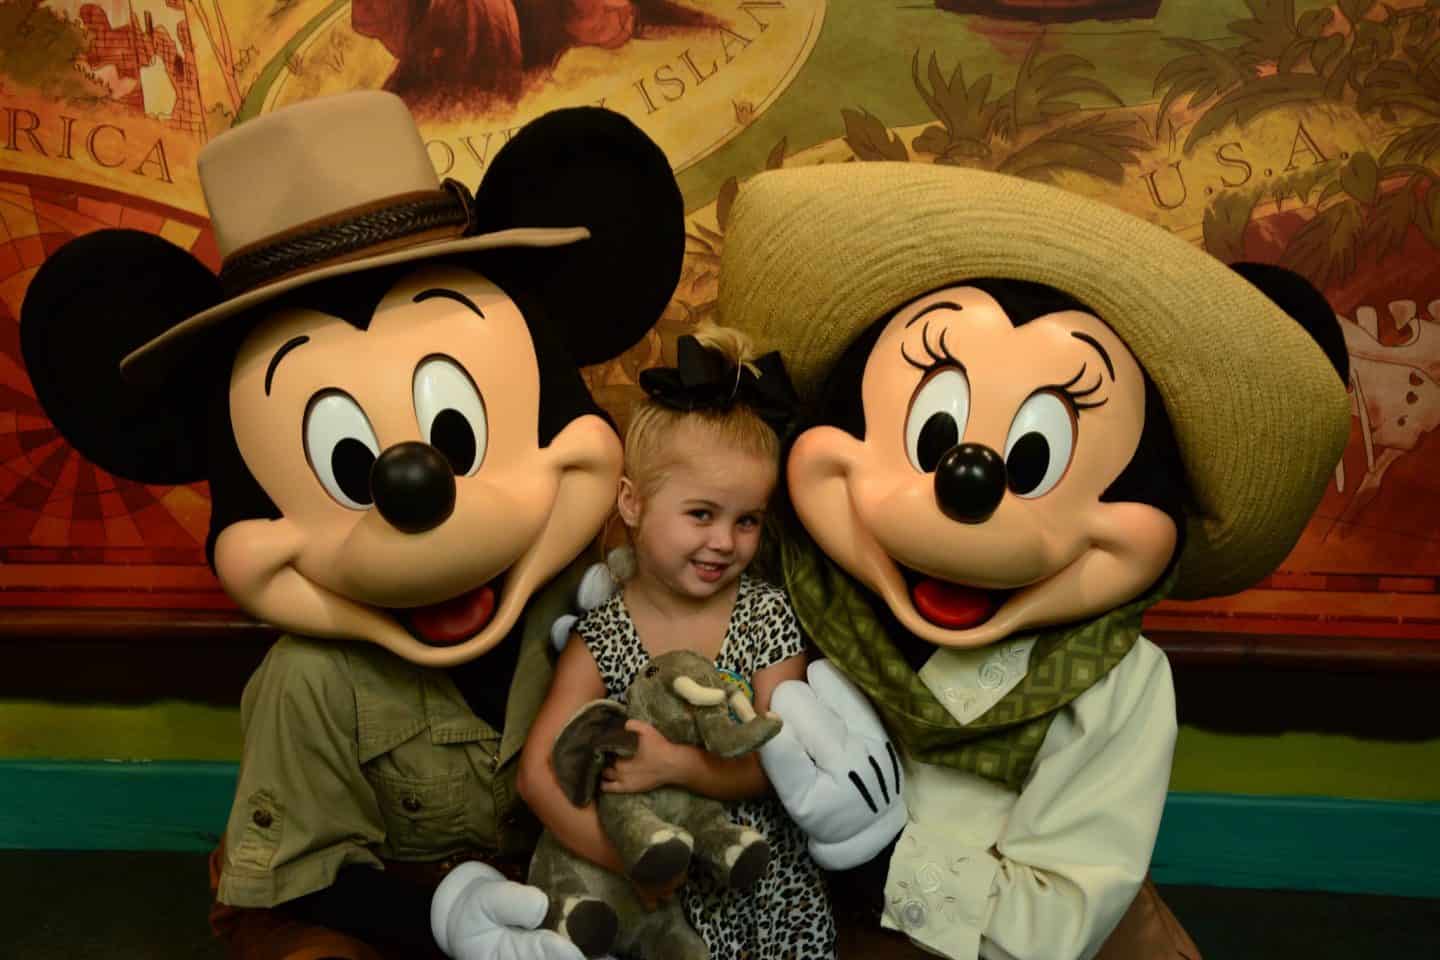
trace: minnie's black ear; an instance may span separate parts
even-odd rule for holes
[[[684,206],[668,161],[658,146],[620,113],[584,106],[550,112],[525,126],[494,156],[476,193],[476,233],[519,227],[588,227],[591,239],[564,247],[541,250],[511,248],[486,254],[486,271],[498,284],[519,283],[542,298],[549,324],[568,346],[575,363],[584,366],[616,357],[639,340],[655,323],[678,284],[684,252]]]
[[[20,336],[23,357],[39,402],[62,435],[82,455],[110,473],[142,483],[169,484],[194,482],[205,478],[207,409],[214,373],[189,364],[157,391],[140,389],[121,378],[120,361],[126,354],[193,314],[221,301],[218,279],[193,256],[159,237],[134,230],[103,230],[74,239],[47,259],[29,284],[21,310]]]
[[[1232,269],[1258,289],[1302,326],[1318,344],[1337,372],[1342,382],[1348,384],[1349,364],[1348,352],[1337,316],[1325,297],[1302,276],[1284,268],[1268,264],[1249,262],[1238,262],[1231,265]]]

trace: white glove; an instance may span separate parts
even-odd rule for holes
[[[432,898],[431,915],[432,932],[438,947],[452,960],[584,960],[584,955],[572,942],[553,931],[536,929],[544,919],[549,906],[548,896],[538,888],[506,880],[494,867],[478,862],[468,862],[453,869],[440,884]]]
[[[557,652],[563,651],[575,625],[583,615],[597,608],[610,598],[619,585],[606,563],[595,563],[590,565],[582,576],[576,591],[575,604],[581,615],[568,613],[557,618],[551,626],[551,643]]]
[[[770,709],[783,719],[783,730],[760,749],[760,761],[784,808],[809,837],[809,852],[819,865],[830,870],[848,869],[869,861],[901,832],[908,816],[903,799],[901,762],[872,706],[861,691],[826,659],[809,664],[806,683],[784,681],[772,694]]]

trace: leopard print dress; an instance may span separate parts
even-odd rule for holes
[[[685,915],[709,947],[712,960],[835,960],[836,930],[821,872],[808,854],[805,837],[773,795],[730,804],[731,819],[766,836],[772,857],[764,877],[750,890],[742,893],[720,887],[705,870],[691,875],[682,892]],[[742,576],[716,666],[731,680],[753,697],[750,682],[757,671],[804,651],[798,623],[783,591],[755,578]],[[630,682],[649,659],[621,596],[618,592],[575,626],[600,669],[610,698],[623,702]]]

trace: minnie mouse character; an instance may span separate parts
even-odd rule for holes
[[[828,660],[810,666],[810,683],[780,686],[771,702],[786,727],[761,753],[780,798],[809,834],[816,859],[835,869],[869,863],[877,919],[930,952],[957,959],[1197,956],[1145,880],[1167,790],[1177,725],[1167,659],[1139,633],[1142,611],[1164,596],[1191,598],[1240,591],[1282,562],[1317,504],[1349,433],[1345,348],[1333,311],[1302,278],[1273,266],[1221,264],[1165,231],[1093,200],[1020,179],[956,168],[870,163],[763,173],[745,185],[732,211],[721,274],[721,318],[780,350],[812,413],[787,454],[787,486],[796,521],[781,544],[784,578],[800,621]]]
[[[683,253],[683,204],[664,155],[618,114],[590,108],[554,112],[527,125],[496,155],[474,198],[457,182],[439,183],[409,112],[394,94],[365,91],[309,101],[251,121],[216,139],[199,154],[199,170],[224,266],[218,276],[166,240],[134,231],[99,231],[72,242],[45,262],[28,289],[20,325],[25,361],[44,409],[78,451],[112,473],[146,483],[209,481],[213,506],[207,552],[223,587],[244,611],[286,631],[247,685],[242,702],[244,745],[237,792],[215,868],[218,928],[242,957],[424,955],[438,944],[453,957],[579,957],[567,941],[535,928],[548,907],[540,891],[503,879],[521,876],[539,830],[515,794],[516,757],[551,676],[548,626],[567,605],[574,578],[559,575],[597,534],[612,504],[622,454],[618,436],[588,394],[577,368],[617,356],[652,326],[677,282]]]

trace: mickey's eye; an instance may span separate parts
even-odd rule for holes
[[[1070,407],[1055,393],[1044,391],[1035,394],[1025,401],[1012,422],[1005,448],[1006,470],[1009,488],[1019,497],[1038,498],[1051,490],[1063,476],[1071,460],[1076,433],[1075,418]]]
[[[945,367],[925,380],[913,399],[906,423],[906,450],[912,464],[921,472],[933,472],[942,456],[959,443],[964,435],[970,404],[970,388],[965,373],[957,367]]]
[[[367,509],[373,502],[369,481],[371,469],[378,455],[379,445],[366,415],[350,396],[339,390],[324,390],[311,399],[305,415],[303,430],[306,453],[313,471],[326,491],[342,505],[355,510]]]
[[[460,365],[448,357],[434,356],[423,361],[417,368],[413,383],[414,405],[422,438],[447,457],[456,476],[472,476],[483,462],[488,436],[485,405],[472,379]]]

